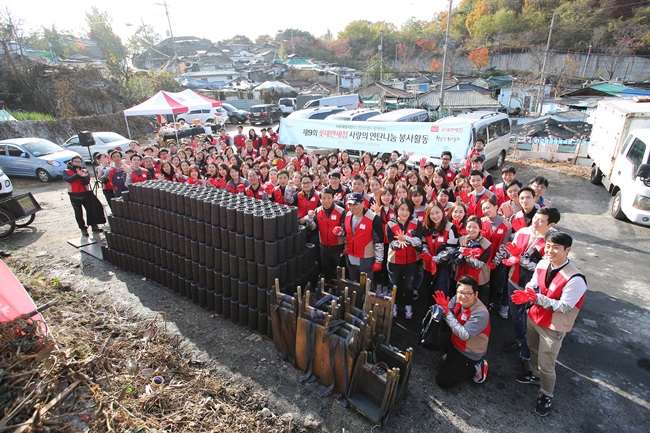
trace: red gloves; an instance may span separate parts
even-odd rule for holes
[[[433,259],[429,261],[430,265],[430,272],[433,276],[434,275],[437,273],[437,264]]]
[[[507,266],[512,266],[520,262],[520,257],[518,256],[512,256],[507,259],[503,260],[502,263]]]
[[[476,258],[480,257],[484,249],[480,248],[465,248],[462,253],[461,252],[462,257],[468,257],[470,256]]]
[[[443,308],[445,316],[449,311],[449,309],[448,305],[450,301],[449,297],[445,296],[444,292],[437,290],[432,296],[434,300],[439,306]]]
[[[337,226],[333,228],[332,231],[333,234],[338,236],[339,235],[343,232],[343,228],[341,226]]]
[[[512,256],[518,256],[522,254],[523,252],[517,245],[512,242],[508,242],[504,247]]]
[[[429,262],[432,260],[432,256],[431,254],[427,252],[424,252],[420,254],[420,256],[424,262]]]
[[[464,203],[469,203],[471,200],[470,194],[463,190],[461,190],[459,196],[460,194],[461,201]]]
[[[373,262],[372,268],[371,268],[373,272],[378,272],[382,270],[382,263],[376,262],[374,264]]]
[[[525,290],[515,290],[511,296],[512,302],[518,305],[525,304],[531,302],[535,302],[537,298],[537,294],[532,288],[528,288]]]
[[[488,263],[488,265],[491,270],[495,270],[496,269],[498,265],[491,261],[491,262]]]

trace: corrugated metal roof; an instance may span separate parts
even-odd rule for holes
[[[595,85],[589,86],[590,88],[613,95],[615,95],[629,88],[621,84],[609,83],[601,83]]]
[[[500,102],[487,96],[472,90],[449,90],[445,92],[445,99],[444,104],[446,108],[471,108],[494,107],[499,107],[503,106]],[[419,102],[433,108],[439,107],[440,91],[434,91],[417,97]]]

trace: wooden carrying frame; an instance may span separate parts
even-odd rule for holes
[[[284,360],[294,360],[295,365],[296,353],[296,327],[297,323],[296,318],[297,306],[297,301],[295,297],[282,293],[280,290],[279,280],[275,279],[275,290],[271,295],[271,300],[270,311],[272,327],[273,339],[276,350],[282,354]],[[298,286],[298,300],[301,296],[301,288]]]

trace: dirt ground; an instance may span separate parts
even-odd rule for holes
[[[518,178],[526,180],[540,173],[550,179],[549,199],[563,214],[559,227],[575,237],[572,259],[584,272],[590,285],[590,290],[573,332],[566,337],[557,365],[558,380],[553,411],[548,418],[539,418],[532,413],[537,392],[536,387],[518,384],[514,379],[520,368],[516,354],[502,352],[503,345],[512,340],[512,327],[509,320],[492,317],[492,336],[487,358],[491,364],[488,379],[483,385],[467,384],[450,391],[440,390],[433,381],[442,356],[416,347],[407,400],[398,406],[382,430],[404,432],[441,431],[476,432],[489,431],[512,432],[562,431],[571,432],[618,431],[646,431],[650,422],[650,294],[647,289],[650,229],[613,220],[608,213],[608,195],[602,187],[593,186],[585,178],[566,174],[569,170],[564,165],[542,166],[517,160]],[[82,253],[66,242],[79,236],[63,182],[41,184],[38,180],[14,178],[15,194],[31,191],[43,207],[32,226],[17,230],[10,238],[0,241],[0,248],[48,279],[56,278],[76,292],[90,296],[97,305],[113,306],[119,314],[133,321],[145,321],[165,314],[168,333],[180,336],[180,349],[190,364],[228,382],[260,393],[273,416],[284,418],[286,429],[331,432],[381,431],[353,410],[344,408],[333,398],[319,399],[316,384],[302,385],[298,380],[303,374],[280,357],[272,343],[231,322],[197,307],[192,302],[140,277]],[[415,346],[417,336],[410,332],[398,347]],[[398,320],[395,326],[416,329],[417,325]]]

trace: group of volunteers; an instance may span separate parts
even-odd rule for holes
[[[294,155],[290,157],[273,128],[244,132],[241,125],[233,138],[222,129],[218,136],[193,137],[190,142],[142,147],[134,141],[126,152],[115,151],[100,157],[97,173],[109,204],[132,184],[154,178],[224,189],[230,192],[297,207],[299,224],[306,227],[309,242],[320,245],[320,268],[326,279],[335,279],[337,266],[343,264],[352,280],[366,272],[375,292],[389,294],[394,286],[398,287],[393,316],[412,321],[415,305],[439,304],[452,337],[436,381],[444,389],[468,380],[481,383],[487,378],[488,364],[485,358],[490,336],[490,312],[513,320],[515,340],[510,350],[518,350],[524,367],[516,381],[541,385],[535,411],[540,417],[549,414],[555,383],[555,361],[564,336],[572,327],[586,293],[586,280],[568,259],[572,237],[553,228],[560,220],[560,212],[545,199],[548,180],[540,175],[524,183],[517,179],[515,167],[503,167],[498,184],[484,167],[484,144],[479,138],[459,171],[451,167],[452,153],[442,152],[439,166],[422,161],[418,168],[408,169],[409,153],[392,152],[387,161],[366,153],[355,159],[346,151],[317,156],[297,144]],[[66,180],[75,188],[88,190],[87,179],[71,166]],[[77,218],[80,228],[85,231],[85,222]]]

